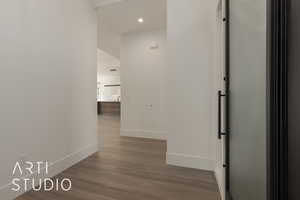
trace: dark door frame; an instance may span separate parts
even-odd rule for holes
[[[230,107],[230,0],[225,0],[225,20],[224,18],[225,24],[225,75],[224,79],[225,83],[225,106],[225,118],[226,116],[225,123],[225,152],[226,150],[225,157],[225,165],[224,163],[225,171],[225,192],[226,200],[232,200],[231,194],[230,191],[230,156]]]
[[[267,83],[267,139],[267,197],[268,200],[288,200],[288,153],[287,116],[288,111],[287,92],[287,80],[288,76],[287,69],[288,65],[287,60],[287,44],[288,16],[289,0],[267,0],[267,75],[266,79]],[[226,17],[224,20],[226,24],[226,29],[225,34],[226,42],[226,62],[226,73],[224,78],[226,86],[226,139],[226,159],[224,167],[226,167],[226,199],[231,200],[229,174],[230,160],[229,149],[230,125],[229,121],[230,83],[229,71],[230,67],[230,0],[225,0],[226,4]]]
[[[288,52],[288,43],[287,39],[288,23],[288,18],[289,0],[267,0],[267,59],[268,57],[267,66],[267,113],[268,117],[267,122],[267,139],[268,143],[267,148],[268,166],[267,170],[268,174],[268,200],[288,200],[288,131],[287,121],[288,119],[287,82],[288,74],[287,70],[288,66],[287,58]]]

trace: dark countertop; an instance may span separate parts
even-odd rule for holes
[[[120,103],[122,102],[114,101],[98,101],[96,102],[103,103]]]

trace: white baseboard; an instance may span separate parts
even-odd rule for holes
[[[177,166],[191,168],[199,169],[203,170],[214,171],[215,169],[215,161],[210,159],[204,158],[197,156],[187,155],[175,153],[168,153],[166,154],[167,164]]]
[[[121,129],[120,134],[122,136],[130,137],[145,138],[151,139],[166,140],[166,132],[161,131],[157,131],[141,130],[129,130]]]
[[[98,152],[98,144],[94,144],[96,145],[91,145],[71,154],[67,155],[67,156],[49,164],[49,173],[47,174],[39,174],[36,172],[31,175],[26,176],[21,178],[22,179],[29,178],[32,180],[36,180],[54,177],[56,175],[67,169],[77,163],[83,160],[93,154],[97,152]],[[24,189],[18,192],[12,191],[13,184],[12,183],[8,183],[7,185],[0,187],[0,194],[1,200],[12,200],[25,193]],[[27,191],[31,190],[33,188],[28,186],[28,190]],[[42,172],[45,170],[41,170]]]
[[[222,168],[217,168],[219,167],[215,168],[215,172],[214,170],[216,179],[218,185],[222,200],[225,200],[225,188],[224,173],[224,169]]]

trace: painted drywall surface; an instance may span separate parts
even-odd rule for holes
[[[165,131],[164,122],[165,118],[164,91],[165,87],[163,87],[164,81],[164,77],[166,66],[166,34],[165,30],[157,30],[149,32],[130,33],[122,36],[121,43],[121,76],[122,88],[121,93],[122,97],[121,128],[121,134],[124,135],[139,137],[146,137],[160,139],[165,139]]]
[[[113,56],[117,58],[120,58],[120,44],[121,36],[110,29],[111,28],[101,21],[101,18],[99,18],[98,23],[98,48]]]
[[[210,170],[215,170],[215,164],[216,154],[215,141],[216,133],[213,133],[211,128],[212,110],[212,100],[215,96],[212,77],[215,55],[214,51],[216,22],[216,9],[217,5],[216,1],[198,0],[169,0],[167,7],[168,18],[167,28],[168,60],[166,81],[167,119],[167,161],[169,164]]]
[[[100,49],[98,49],[97,52],[98,62],[97,60],[98,70],[98,79],[100,75],[116,76],[120,76],[120,60],[117,58]],[[111,69],[115,69],[115,71],[111,71]]]
[[[31,161],[48,161],[59,169],[69,166],[64,161],[70,156],[80,154],[82,150],[90,148],[97,150],[96,117],[96,66],[97,32],[97,18],[89,1],[83,0],[25,0],[0,1],[0,90],[1,94],[0,109],[0,131],[1,135],[0,146],[0,199],[6,200],[8,194],[1,191],[9,188],[3,187],[10,183],[14,164],[22,158]]]

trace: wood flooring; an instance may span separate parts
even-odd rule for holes
[[[68,192],[56,191],[47,192],[43,191],[39,192],[30,191],[16,200],[220,200],[218,189],[213,173],[199,170],[170,166],[165,164],[166,142],[158,140],[132,138],[126,137],[120,137],[120,118],[115,116],[101,116],[98,120],[98,131],[101,148],[100,152],[93,155],[81,162],[63,172],[55,178],[70,178],[72,181],[72,190]]]

